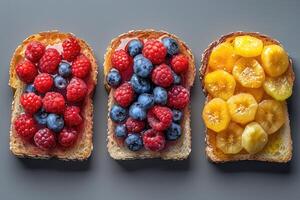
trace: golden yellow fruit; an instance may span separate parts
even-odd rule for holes
[[[238,55],[245,57],[252,57],[259,56],[261,53],[263,49],[263,42],[259,39],[252,36],[246,35],[244,36],[237,36],[234,40],[234,52]]]
[[[248,93],[252,95],[256,100],[258,102],[260,102],[262,99],[264,95],[264,89],[262,87],[258,88],[248,88],[244,87],[239,84],[236,84],[236,87],[235,94],[244,93]]]

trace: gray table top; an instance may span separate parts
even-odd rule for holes
[[[89,160],[81,163],[52,160],[46,161],[15,158],[9,151],[8,139],[10,122],[12,92],[7,84],[9,63],[12,54],[17,45],[28,35],[41,31],[56,29],[67,32],[72,32],[89,42],[96,54],[101,72],[105,50],[111,39],[121,33],[134,29],[152,28],[165,30],[177,35],[189,45],[195,55],[198,67],[200,63],[200,55],[210,42],[216,39],[221,35],[233,31],[241,30],[248,31],[258,31],[269,35],[281,41],[294,61],[294,67],[296,74],[300,74],[299,66],[300,30],[299,22],[300,16],[300,1],[293,0],[287,1],[276,0],[246,1],[235,0],[223,1],[210,0],[196,1],[161,1],[157,0],[137,1],[103,1],[89,0],[74,2],[66,0],[40,1],[29,0],[25,1],[9,0],[1,0],[0,5],[0,65],[2,69],[0,76],[1,82],[0,121],[2,132],[0,136],[0,197],[5,200],[16,199],[30,200],[47,199],[69,199],[75,200],[84,197],[88,199],[180,199],[271,199],[299,199],[300,174],[299,166],[300,158],[299,137],[296,130],[300,130],[300,123],[299,108],[296,102],[300,101],[299,82],[297,78],[293,96],[289,101],[289,105],[294,145],[294,155],[291,163],[284,165],[254,162],[244,162],[216,165],[207,161],[204,150],[204,127],[201,117],[204,97],[200,89],[198,73],[192,93],[192,132],[193,136],[192,151],[189,160],[176,162],[156,160],[130,161],[121,162],[113,160],[109,157],[106,147],[106,129],[107,95],[103,85],[103,74],[99,73],[99,84],[96,90],[95,99],[94,152]]]

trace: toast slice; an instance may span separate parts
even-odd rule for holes
[[[118,144],[114,138],[114,124],[108,115],[108,136],[107,138],[108,142],[107,146],[110,156],[114,159],[120,160],[137,159],[156,158],[160,158],[165,160],[169,159],[174,160],[179,160],[186,159],[189,155],[191,151],[191,136],[190,119],[191,111],[189,106],[186,106],[183,112],[184,116],[181,125],[183,135],[177,141],[173,143],[161,152],[154,152],[143,150],[137,152],[133,152],[129,150],[125,147]],[[195,73],[196,71],[194,57],[191,51],[185,43],[176,36],[164,31],[157,31],[151,29],[131,31],[120,35],[111,41],[104,56],[104,75],[107,75],[111,67],[111,56],[115,49],[118,48],[121,43],[131,38],[149,39],[150,38],[155,39],[160,38],[166,36],[170,37],[174,39],[178,42],[180,48],[180,52],[187,56],[189,59],[189,68],[186,74],[186,84],[184,85],[189,91],[192,86],[194,82]],[[109,86],[105,80],[104,84],[109,94],[108,101],[108,112],[114,103],[113,93],[114,89]]]
[[[207,128],[205,132],[206,150],[206,154],[209,159],[214,162],[226,162],[244,160],[252,160],[283,163],[290,161],[292,157],[292,144],[290,124],[289,119],[289,115],[286,102],[284,102],[284,106],[286,122],[277,132],[269,136],[269,140],[267,144],[262,151],[256,154],[252,155],[243,150],[239,153],[234,155],[229,155],[225,154],[220,150],[216,146],[216,133],[208,129]],[[211,97],[205,90],[204,85],[204,77],[208,70],[208,63],[211,52],[214,47],[223,42],[227,41],[231,42],[236,36],[247,35],[253,36],[258,38],[262,40],[266,44],[273,44],[282,45],[278,41],[268,36],[255,32],[234,32],[223,36],[219,39],[211,43],[202,55],[201,66],[199,72],[203,91],[206,97],[206,104]],[[293,73],[292,66],[292,61],[293,60],[289,59],[289,67]],[[295,78],[292,72],[293,79]]]
[[[11,125],[10,132],[10,149],[13,154],[19,157],[26,157],[42,159],[48,159],[54,157],[63,160],[85,160],[90,156],[93,148],[92,140],[93,132],[93,99],[92,101],[93,92],[97,82],[97,63],[91,48],[84,40],[77,38],[81,48],[81,52],[89,58],[91,63],[91,72],[88,79],[91,81],[92,88],[85,99],[84,105],[82,108],[81,114],[84,120],[83,129],[84,130],[73,147],[63,150],[59,148],[56,148],[50,151],[41,150],[41,149],[33,145],[23,141],[20,137],[17,136],[13,123],[18,115],[23,112],[22,106],[20,104],[20,98],[23,92],[25,85],[18,77],[15,70],[17,64],[24,56],[25,49],[27,44],[32,41],[38,41],[46,45],[54,45],[60,43],[67,38],[74,35],[70,33],[64,33],[57,31],[49,31],[47,32],[41,32],[30,36],[21,43],[16,49],[11,59],[9,77],[10,75],[9,84],[13,90],[14,94],[12,105]]]

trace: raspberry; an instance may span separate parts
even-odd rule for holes
[[[50,130],[47,128],[43,128],[36,132],[34,136],[34,141],[37,147],[41,148],[39,149],[48,150],[54,148],[56,145],[56,137],[54,133]]]
[[[162,131],[168,128],[172,122],[172,118],[173,118],[172,112],[170,108],[161,106],[154,106],[148,111],[147,115],[147,119],[150,126],[154,129],[158,131]]]
[[[71,107],[67,107],[64,112],[64,118],[66,125],[72,127],[70,126],[75,126],[80,125],[83,121],[83,120],[80,114],[80,108],[76,106],[69,106]]]
[[[125,107],[129,106],[134,99],[134,91],[130,83],[123,83],[121,86],[116,89],[114,93],[114,97],[116,101],[120,106]]]
[[[70,147],[74,144],[77,139],[77,135],[78,135],[76,130],[71,128],[68,129],[64,128],[59,134],[58,138],[58,142],[61,146],[66,147]]]
[[[171,59],[171,63],[172,69],[175,71],[173,72],[180,74],[178,73],[183,73],[187,71],[189,66],[189,62],[187,57],[185,55],[181,54],[180,55],[176,55]]]
[[[43,94],[51,90],[51,89],[53,85],[53,80],[52,76],[46,73],[42,73],[38,75],[37,75],[34,81],[34,86],[35,88],[38,92]]]
[[[46,111],[52,113],[60,114],[64,112],[65,106],[65,102],[64,98],[60,93],[54,92],[47,92],[43,99],[43,106]]]
[[[26,48],[25,52],[25,56],[26,58],[34,63],[38,62],[43,55],[45,51],[45,46],[41,43],[37,41],[33,41],[29,43]]]
[[[26,113],[30,114],[34,114],[36,112],[41,108],[42,104],[42,98],[34,93],[30,92],[32,93],[23,93],[20,100],[23,107]]]
[[[189,95],[190,95],[188,90],[182,86],[175,86],[168,91],[168,106],[178,109],[182,109],[187,106],[190,100],[189,99]]]
[[[160,151],[164,149],[166,142],[165,137],[163,132],[158,131],[154,129],[150,129],[146,131],[145,132],[143,135],[143,141],[145,149],[152,151]]]
[[[157,85],[164,87],[168,87],[173,83],[174,79],[172,72],[172,71],[169,66],[165,64],[160,64],[162,65],[157,66],[153,71],[151,75],[151,78],[153,82]]]
[[[27,139],[31,139],[37,131],[38,130],[36,122],[30,115],[26,114],[20,114],[22,115],[18,116],[14,122],[14,126],[17,134],[23,138]]]
[[[51,74],[55,74],[57,70],[58,66],[61,61],[61,56],[57,50],[53,48],[47,48],[45,52],[41,59],[40,58],[39,65],[40,71],[43,72]]]
[[[148,40],[145,44],[142,52],[144,56],[150,60],[153,64],[161,64],[165,59],[167,53],[167,49],[166,48],[160,41],[154,40]]]
[[[67,92],[66,97],[67,95],[67,100],[73,102],[78,102],[82,100],[83,100],[87,93],[87,87],[86,83],[82,80],[78,78],[74,77],[75,78],[72,78],[68,86],[67,87]]]
[[[31,83],[35,80],[34,79],[38,73],[38,71],[34,64],[29,61],[30,60],[23,60],[17,64],[16,68],[16,72],[18,76],[20,79],[21,80],[26,83]]]
[[[62,45],[63,49],[62,56],[63,59],[68,61],[71,62],[78,56],[81,50],[81,48],[79,44],[78,43],[77,39],[74,37],[70,37],[63,41]]]
[[[132,62],[133,64],[132,58],[127,54],[125,50],[121,49],[119,50],[117,50],[113,53],[111,58],[112,66],[120,71],[124,71],[128,69],[130,67],[132,67]]]
[[[91,68],[91,64],[89,59],[84,55],[79,55],[72,64],[72,74],[76,77],[81,78],[85,78],[89,73]]]
[[[136,120],[130,117],[126,120],[125,126],[126,124],[127,131],[130,133],[139,133],[144,130],[145,126],[145,122],[143,121]]]

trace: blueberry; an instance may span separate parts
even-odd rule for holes
[[[141,94],[138,98],[138,103],[143,107],[141,108],[147,109],[151,108],[154,104],[154,96],[151,94],[143,93],[145,94]]]
[[[51,130],[55,132],[59,132],[63,129],[64,125],[64,121],[62,117],[62,116],[55,114],[52,113],[48,115],[47,120],[47,127]]]
[[[121,76],[118,70],[114,68],[112,68],[108,74],[106,78],[107,83],[111,86],[114,87],[116,87],[120,85],[121,81]]]
[[[163,37],[162,42],[167,49],[168,56],[169,55],[171,56],[178,53],[179,51],[179,47],[177,43],[174,39],[167,37],[165,38],[164,39]]]
[[[144,120],[146,117],[146,111],[142,106],[140,103],[136,102],[132,104],[129,109],[129,116],[133,118],[133,119],[140,120]]]
[[[141,54],[138,54],[134,59],[134,66],[133,64],[134,73],[135,73],[139,76],[145,78],[149,76],[150,75],[153,68],[153,66],[150,60],[146,58]]]
[[[47,120],[48,114],[44,109],[42,109],[38,111],[34,116],[35,119],[38,124],[41,125],[45,126],[47,124]]]
[[[153,91],[154,97],[154,99],[155,103],[159,104],[164,105],[167,103],[167,92],[164,88],[160,87],[155,87]]]
[[[61,89],[61,90],[66,88],[67,84],[67,83],[66,79],[61,76],[56,76],[54,79],[54,84],[57,89]]]
[[[181,129],[180,125],[176,124],[177,123],[172,123],[170,127],[167,129],[166,134],[166,139],[170,141],[173,141],[178,139],[181,135]]]
[[[29,92],[37,93],[36,88],[35,90],[34,84],[30,84],[26,86],[25,89],[25,93],[31,93]]]
[[[122,107],[117,105],[113,105],[113,107],[111,109],[110,114],[110,118],[115,122],[121,122],[125,120],[127,116],[127,112],[126,109],[122,108]]]
[[[181,77],[174,72],[171,73],[173,73],[174,83],[176,85],[180,84],[181,82]]]
[[[63,76],[64,77],[69,77],[71,74],[71,65],[69,63],[65,62],[61,62],[59,65],[58,71],[59,75]]]
[[[151,89],[151,85],[149,81],[149,80],[139,77],[135,74],[133,74],[132,78],[131,76],[131,81],[130,81],[132,85],[132,86],[136,93],[140,94],[145,93],[149,93]]]
[[[143,146],[142,138],[137,134],[129,134],[125,140],[125,144],[129,150],[133,151],[137,151],[141,149]]]
[[[183,115],[181,111],[176,109],[174,109],[172,110],[173,116],[173,121],[179,123],[181,120]]]
[[[128,46],[128,53],[133,57],[141,53],[142,51],[143,45],[141,41],[137,39],[134,39],[129,42],[127,48]]]
[[[115,133],[116,137],[121,138],[125,138],[127,134],[127,130],[125,124],[118,124],[115,129]]]

